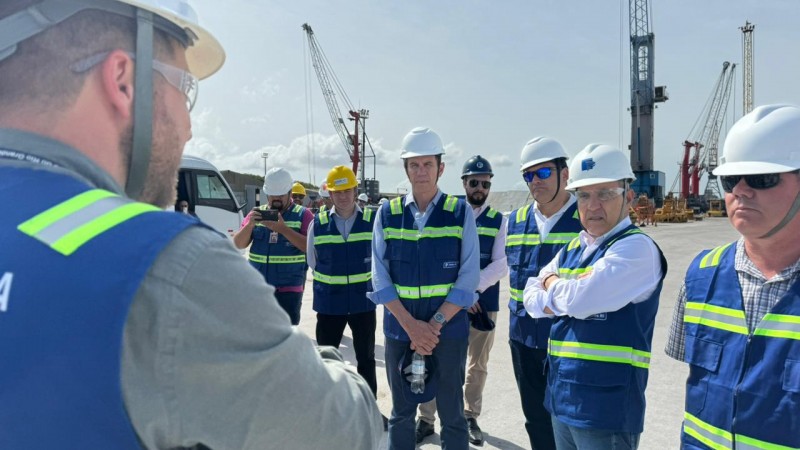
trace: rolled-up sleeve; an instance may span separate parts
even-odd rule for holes
[[[384,236],[381,218],[382,207],[376,213],[373,231],[372,248],[372,279],[373,291],[367,293],[367,297],[376,304],[381,305],[392,301],[398,299],[398,295],[389,273],[389,262],[384,257],[386,250],[386,244],[384,240]]]

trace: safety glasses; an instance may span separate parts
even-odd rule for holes
[[[479,186],[480,185],[486,190],[490,189],[491,185],[492,185],[491,181],[484,181],[473,179],[472,179],[468,181],[468,186],[471,188],[475,188]]]
[[[157,60],[152,60],[153,70],[161,74],[168,83],[183,93],[186,97],[186,106],[188,111],[192,110],[196,101],[199,87],[198,79],[193,75],[186,71]],[[69,67],[76,73],[82,73],[88,71],[101,62],[111,53],[109,52],[102,52],[78,61]],[[125,52],[129,57],[135,60],[135,55],[130,52]]]
[[[746,184],[750,187],[757,190],[764,190],[772,188],[779,184],[780,180],[780,173],[772,173],[768,174],[720,176],[720,179],[723,190],[727,193],[731,193],[734,187],[738,184],[741,179],[744,179]]]
[[[522,174],[523,178],[525,182],[529,183],[533,181],[535,176],[542,180],[549,178],[553,172],[554,169],[550,167],[544,167],[533,171],[527,171]]]
[[[589,203],[592,197],[595,196],[599,202],[604,203],[612,200],[623,194],[626,188],[618,187],[616,188],[603,189],[592,191],[578,191],[575,193],[578,203],[584,204]]]

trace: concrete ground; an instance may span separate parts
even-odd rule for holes
[[[640,449],[679,449],[679,437],[683,412],[684,384],[688,371],[685,364],[677,362],[666,356],[663,350],[667,339],[675,300],[688,264],[699,251],[735,240],[738,236],[726,218],[707,218],[701,221],[683,224],[660,224],[656,227],[649,226],[643,229],[658,243],[668,260],[669,270],[664,285],[655,330],[647,396],[647,407],[644,433],[641,438]],[[479,422],[487,441],[481,449],[530,449],[513,373],[508,342],[508,314],[504,299],[508,299],[508,278],[501,281],[501,310],[498,316],[494,347],[489,360],[489,374],[484,393],[483,409]],[[383,356],[382,312],[379,308],[375,350],[378,370],[378,403],[381,411],[388,417],[391,411],[391,398],[388,391]],[[311,287],[308,283],[303,303],[300,328],[313,339],[316,320],[311,305]],[[348,328],[340,348],[346,359],[355,365],[355,357],[352,350],[350,333]],[[417,448],[426,449],[439,448],[438,420],[435,435],[426,438]],[[380,449],[386,449],[385,437]]]

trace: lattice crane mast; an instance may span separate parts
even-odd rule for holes
[[[719,137],[731,95],[736,65],[726,61],[710,95],[688,138],[683,142],[684,150],[683,160],[680,166],[681,190],[681,197],[687,199],[695,199],[699,197],[699,184],[703,173],[708,171],[709,177],[705,193],[707,197],[714,196],[721,197],[716,179],[712,172],[718,166],[718,147]],[[698,129],[698,123],[703,125]]]
[[[668,97],[665,86],[654,86],[654,46],[655,36],[650,29],[649,0],[629,0],[630,61],[631,101],[632,126],[631,133],[631,165],[636,178],[634,189],[640,193],[645,193],[659,205],[663,197],[664,183],[663,172],[653,171],[653,145],[654,125],[653,116],[656,103],[666,101]]]
[[[361,148],[363,144],[359,139],[359,126],[363,126],[363,120],[368,118],[369,111],[364,109],[356,111],[351,103],[317,41],[311,27],[307,23],[302,25],[302,29],[306,32],[312,61],[332,122],[352,163],[352,170],[358,175],[361,159]],[[350,134],[346,127],[336,97],[336,93],[342,98],[348,108],[349,119],[355,122],[354,133]],[[363,181],[364,171],[362,166],[361,175]]]

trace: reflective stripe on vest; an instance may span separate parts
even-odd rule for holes
[[[523,300],[523,289],[519,289],[509,288],[511,299],[518,302],[522,302]]]
[[[744,311],[698,302],[686,302],[684,318],[684,322],[696,324],[727,331],[746,335],[749,334],[745,318]]]
[[[268,258],[266,255],[255,254],[251,252],[249,255],[249,260],[257,263],[268,264],[282,264],[303,263],[307,260],[305,255],[283,256],[270,255]]]
[[[684,413],[683,431],[714,450],[729,450],[733,448],[733,441],[737,450],[793,450],[793,448],[764,441],[737,434],[735,437],[729,432],[714,426],[703,421],[688,412]]]
[[[731,244],[730,243],[725,245],[717,247],[711,250],[701,261],[699,266],[701,269],[704,268],[714,267],[718,266],[721,256],[724,252]]]
[[[372,273],[368,272],[359,274],[354,274],[343,276],[333,276],[320,273],[316,270],[312,272],[314,280],[327,284],[336,285],[343,285],[361,283],[369,281],[371,278]]]
[[[20,231],[46,244],[58,252],[66,256],[70,255],[91,240],[106,231],[134,217],[148,212],[159,211],[159,209],[151,205],[131,201],[105,190],[96,189],[87,191],[61,203],[37,215],[18,226]]]
[[[499,230],[494,228],[488,227],[477,227],[477,234],[480,235],[491,237],[496,237],[499,232]]]
[[[593,266],[587,266],[589,267],[572,269],[564,268],[558,268],[558,274],[559,278],[570,279],[579,279],[584,277],[584,275],[587,276],[593,271]]]
[[[755,335],[777,338],[800,340],[800,316],[767,313],[764,317],[754,332]]]
[[[399,228],[384,228],[384,239],[387,240],[393,239],[415,241],[426,238],[439,238],[446,237],[461,238],[463,234],[463,227],[459,226],[455,226],[451,227],[425,227],[422,231],[416,230],[410,230]]]
[[[343,244],[346,242],[371,241],[372,237],[372,232],[362,232],[360,233],[352,233],[348,236],[347,241],[340,235],[330,235],[314,236],[314,245],[335,244]],[[322,224],[322,221],[319,222]]]
[[[649,365],[651,353],[646,351],[636,350],[631,347],[610,345],[595,344],[569,341],[556,341],[551,339],[549,342],[548,353],[554,356],[561,357],[614,363],[629,364],[635,367],[647,369]]]
[[[440,296],[446,296],[454,285],[454,283],[447,284],[422,286],[421,287],[394,285],[399,298],[411,300],[415,300]]]

